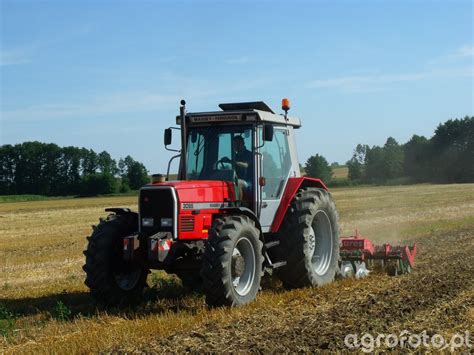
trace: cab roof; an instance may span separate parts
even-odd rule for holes
[[[269,112],[273,114],[275,113],[267,104],[262,101],[255,101],[257,102],[253,102],[231,103],[223,103],[219,104],[219,107],[224,111],[229,111],[250,110],[256,110]]]
[[[196,124],[214,123],[245,122],[261,122],[274,123],[292,126],[295,128],[301,127],[301,122],[299,118],[287,116],[286,119],[284,115],[276,114],[274,112],[267,104],[262,101],[258,101],[254,102],[226,103],[218,104],[222,111],[199,112],[191,113],[187,113],[187,116],[191,125]],[[176,119],[177,124],[180,124],[180,118],[178,115]]]

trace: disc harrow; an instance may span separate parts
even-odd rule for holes
[[[387,243],[380,245],[375,245],[367,238],[363,236],[362,237],[356,229],[355,235],[341,238],[340,251],[341,262],[340,269],[340,273],[342,277],[350,277],[354,276],[357,278],[365,277],[369,274],[369,270],[378,266],[385,270],[389,275],[394,276],[410,273],[415,265],[414,261],[417,251],[417,245],[392,246],[391,244]]]

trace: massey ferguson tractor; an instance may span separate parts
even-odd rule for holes
[[[186,288],[203,292],[209,306],[233,306],[245,304],[254,300],[259,289],[262,276],[267,272],[281,279],[284,286],[290,288],[324,285],[333,281],[337,272],[345,274],[360,272],[365,260],[376,254],[373,248],[369,252],[365,252],[365,240],[357,236],[347,239],[341,246],[347,256],[341,265],[338,216],[334,202],[324,183],[319,179],[301,176],[295,144],[294,131],[302,126],[299,119],[288,116],[289,102],[286,98],[282,102],[283,114],[276,114],[263,102],[219,104],[221,111],[193,113],[186,112],[185,101],[181,101],[180,114],[176,119],[178,127],[165,129],[164,146],[170,151],[173,130],[180,131],[181,148],[170,161],[166,178],[157,178],[139,190],[139,213],[122,208],[105,209],[112,213],[97,225],[88,240],[84,269],[91,294],[99,303],[111,306],[119,306],[132,303],[142,295],[150,269],[160,269],[178,276]],[[400,273],[408,269],[410,260],[401,252],[392,256]],[[169,181],[170,162],[179,157],[179,170],[176,180]]]

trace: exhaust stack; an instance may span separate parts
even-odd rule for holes
[[[186,160],[187,156],[187,144],[186,139],[187,135],[186,126],[186,119],[185,121],[186,115],[186,103],[184,99],[179,103],[181,104],[180,108],[181,140],[181,161],[180,168],[181,180],[186,180],[187,178],[186,174],[187,168]]]

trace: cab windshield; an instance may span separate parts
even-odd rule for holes
[[[190,127],[188,132],[187,159],[187,168],[186,177],[190,180],[220,180],[237,182],[237,180],[242,180],[251,186],[254,174],[254,160],[252,134],[252,126],[236,126],[214,125],[205,127]]]

